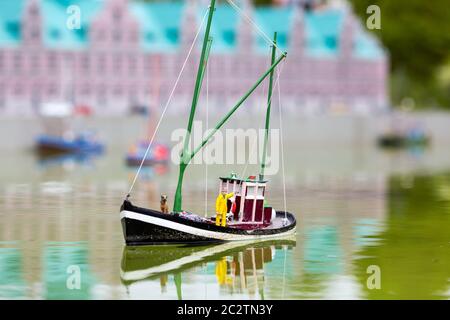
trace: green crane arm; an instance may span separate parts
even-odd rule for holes
[[[257,81],[250,90],[246,92],[232,109],[217,123],[215,127],[201,143],[198,147],[195,148],[193,152],[187,154],[187,148],[183,150],[182,160],[180,163],[180,171],[177,188],[175,195],[174,206],[174,212],[182,212],[182,185],[184,173],[187,166],[196,153],[202,149],[214,135],[223,125],[235,112],[255,90],[273,71],[276,67],[282,60],[286,58],[287,54],[285,51],[271,66]]]

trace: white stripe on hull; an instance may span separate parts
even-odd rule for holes
[[[240,234],[226,233],[219,232],[201,229],[167,220],[147,215],[125,210],[122,210],[120,214],[121,219],[124,218],[132,219],[155,225],[198,236],[213,239],[225,241],[235,241],[256,240],[265,239],[263,240],[279,238],[290,235],[295,233],[295,228],[289,230],[285,232],[265,235]]]

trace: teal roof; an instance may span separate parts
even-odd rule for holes
[[[92,19],[99,11],[103,5],[103,1],[81,0],[41,0],[41,7],[43,19],[43,29],[44,27],[43,38],[44,42],[48,47],[55,48],[53,47],[68,49],[80,49],[86,46],[88,38],[88,32]],[[81,28],[72,30],[66,27],[68,16],[67,9],[71,5],[75,5],[79,7],[81,12]]]
[[[283,50],[287,50],[289,41],[289,35],[292,25],[294,15],[294,11],[289,7],[276,8],[272,7],[263,7],[255,9],[255,22],[266,35],[272,40],[274,32],[277,32],[277,46]],[[269,52],[269,45],[265,39],[259,34],[256,34],[255,40],[258,51],[265,53]]]
[[[88,43],[89,29],[93,19],[102,8],[105,0],[40,0],[43,18],[43,40],[45,45],[50,48],[77,49],[84,49]],[[141,32],[140,37],[142,49],[148,52],[164,52],[177,50],[181,41],[182,24],[185,7],[184,2],[155,2],[129,1],[130,12],[135,16],[139,23]],[[307,55],[315,57],[336,57],[339,53],[339,39],[343,27],[344,11],[336,9],[304,12],[305,34],[305,49]],[[278,46],[284,50],[288,50],[293,26],[294,10],[288,6],[283,7],[259,7],[254,9],[254,19],[264,33],[271,38],[274,32],[278,32]],[[211,34],[214,39],[212,49],[213,53],[220,53],[233,52],[237,45],[237,35],[240,16],[227,4],[219,4],[216,9],[213,23],[211,27]],[[20,23],[25,3],[29,0],[0,0],[0,43],[5,46],[17,45],[21,39],[21,27]],[[360,28],[356,33],[354,41],[354,53],[357,57],[367,59],[377,59],[383,56],[384,52],[377,40]],[[71,5],[78,5],[81,10],[81,30],[69,30],[66,25],[68,16],[67,9]],[[266,54],[270,51],[269,44],[254,30],[254,45],[259,53]],[[197,14],[198,22],[204,17],[205,9],[199,8]]]
[[[339,38],[343,25],[344,12],[336,10],[328,10],[326,11],[308,12],[304,14],[305,20],[306,52],[308,55],[320,57],[337,55],[339,48]]]
[[[377,59],[383,56],[384,52],[377,40],[377,39],[370,35],[361,31],[356,34],[355,40],[355,46],[354,51],[356,57],[366,59]]]
[[[217,53],[221,53],[232,52],[236,48],[237,42],[237,28],[239,20],[238,15],[235,10],[228,5],[223,4],[219,4],[216,8],[214,15],[214,20],[211,26],[211,31],[210,33],[213,38],[213,42],[211,51]],[[205,9],[198,12],[198,19],[200,23],[205,13]]]
[[[131,11],[139,21],[141,33],[141,44],[146,51],[160,51],[175,50],[180,42],[180,33],[184,4],[180,2],[170,3],[149,3],[138,2],[130,4]]]
[[[23,11],[25,0],[0,0],[0,43],[6,46],[12,46],[17,45],[20,41],[20,34],[21,26],[20,22],[21,18],[21,14]]]

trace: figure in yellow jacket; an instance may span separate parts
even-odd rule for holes
[[[227,205],[227,200],[235,195],[234,194],[233,192],[226,194],[225,192],[221,192],[218,196],[216,200],[216,224],[217,226],[221,225],[221,226],[225,227],[226,225]]]

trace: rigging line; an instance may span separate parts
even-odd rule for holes
[[[209,128],[209,63],[207,63],[206,66],[206,131],[204,132],[207,132]],[[207,217],[208,207],[208,163],[205,163],[205,217]],[[206,147],[205,148],[202,152],[203,152],[203,160],[205,160],[205,153]]]
[[[169,105],[171,101],[182,74],[186,66],[190,56],[193,50],[194,46],[203,26],[209,10],[208,8],[205,13],[203,17],[200,25],[194,38],[187,55],[184,61],[181,69],[178,75],[170,94],[166,103],[164,107],[163,111],[154,131],[145,153],[142,159],[139,167],[134,177],[133,181],[127,194],[125,199],[128,199],[133,189],[142,168],[145,160],[152,145],[155,136],[163,119]]]
[[[280,53],[284,54],[284,51],[279,48],[273,41],[251,18],[248,14],[247,14],[238,6],[231,0],[226,0],[231,6],[249,22],[263,38],[268,44],[275,46],[275,47]]]
[[[287,218],[287,211],[286,192],[286,184],[285,171],[284,150],[283,136],[282,119],[282,113],[281,92],[281,88],[280,90],[281,85],[279,81],[278,86],[278,95],[279,115],[280,134],[281,146],[282,173],[283,187],[283,199],[284,203],[285,221]]]

